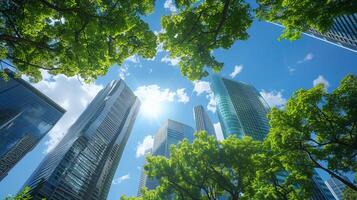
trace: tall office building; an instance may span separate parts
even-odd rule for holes
[[[266,116],[269,110],[269,107],[261,95],[253,86],[243,83],[220,77],[216,75],[211,75],[210,85],[213,91],[217,105],[217,111],[224,137],[225,138],[232,134],[236,134],[240,138],[246,135],[250,136],[254,139],[259,140],[263,140],[269,131],[269,127],[268,120]]]
[[[346,185],[337,179],[333,177],[332,177],[326,181],[325,182],[326,185],[332,194],[335,198],[337,200],[343,200],[343,191],[345,190],[346,186]],[[347,179],[346,176],[345,178]]]
[[[315,30],[311,30],[307,32],[307,35],[318,38],[319,39],[336,45],[350,50],[356,52],[357,52],[357,13],[354,14],[337,17],[336,17],[332,26],[330,30],[325,33],[319,33],[319,32]]]
[[[200,106],[195,106],[193,110],[194,114],[194,118],[196,125],[196,131],[201,131],[203,130],[207,132],[207,135],[211,135],[215,137],[217,137],[216,136],[213,124],[206,111],[202,105],[198,105]]]
[[[6,70],[9,80],[0,79],[0,181],[7,175],[11,168],[15,166],[17,162],[21,160],[28,152],[32,150],[57,122],[65,112],[65,110],[39,91],[33,87],[28,83],[20,78],[15,78],[14,74],[8,70]]]
[[[25,184],[25,186],[31,186],[30,194],[36,199],[46,198],[48,200],[89,200],[106,199],[115,172],[139,110],[140,104],[138,99],[124,82],[120,81],[113,81],[100,91],[86,109],[69,129],[64,137],[56,147],[48,154]]]
[[[322,179],[316,170],[314,170],[313,173],[312,179],[313,187],[312,192],[312,196],[311,200],[335,200],[334,196],[332,194],[325,184],[324,183]]]
[[[182,123],[172,120],[168,119],[159,129],[154,139],[154,143],[152,151],[152,155],[157,156],[157,155],[164,156],[168,158],[170,157],[170,146],[178,143],[184,139],[188,139],[191,143],[194,138],[194,129],[191,127]],[[143,186],[147,187],[149,190],[157,188],[158,183],[156,179],[148,179],[145,174],[141,175],[143,181],[140,182],[138,196],[141,196],[140,191]],[[143,169],[142,172],[143,174]]]
[[[236,134],[240,138],[245,135],[251,136],[253,139],[260,140],[264,140],[269,131],[269,126],[267,116],[266,116],[269,110],[269,107],[263,98],[253,86],[243,83],[220,77],[216,75],[212,75],[210,85],[213,91],[217,105],[217,112],[222,128],[223,133],[225,138],[232,134]],[[313,176],[313,183],[312,200],[333,200],[331,195],[318,173],[315,170]],[[284,179],[285,174],[277,178]]]

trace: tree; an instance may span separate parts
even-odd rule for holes
[[[25,187],[20,193],[15,196],[9,196],[4,199],[7,200],[32,200],[32,198],[30,194],[29,195],[30,187]]]
[[[344,191],[343,192],[343,198],[341,199],[346,200],[356,200],[357,198],[357,192],[347,187],[346,187]]]
[[[342,182],[353,190],[357,191],[357,186],[346,179],[340,174],[346,172],[357,172],[357,166],[357,77],[353,75],[348,75],[343,79],[338,87],[331,93],[327,93],[322,84],[308,90],[302,89],[294,93],[292,97],[287,103],[283,110],[273,108],[269,115],[271,129],[266,141],[266,145],[277,155],[281,155],[278,159],[288,167],[293,170],[298,170],[301,166],[321,169]]]
[[[332,27],[333,21],[335,18],[343,15],[353,14],[357,12],[357,1],[353,0],[298,0],[300,1],[292,0],[256,0],[259,6],[256,10],[257,17],[262,20],[282,24],[285,28],[280,38],[295,40],[299,38],[303,32],[313,29],[323,33],[327,31]]]
[[[153,11],[154,0],[144,0],[140,1],[134,0],[44,0],[10,0],[0,2],[0,59],[9,59],[15,66],[18,72],[28,75],[35,81],[39,81],[41,77],[40,69],[47,70],[51,75],[64,74],[68,76],[78,75],[88,81],[105,74],[110,66],[115,63],[121,64],[127,57],[137,54],[145,58],[150,58],[155,55],[156,37],[145,22],[139,17]]]
[[[159,156],[152,156],[147,158],[148,162],[145,169],[149,178],[156,178],[160,185],[154,190],[143,190],[142,197],[134,197],[128,198],[123,195],[122,200],[161,199],[170,199],[173,197],[178,200],[191,199],[202,199],[215,200],[223,196],[231,200],[246,199],[262,200],[304,199],[309,194],[307,190],[302,190],[292,185],[292,183],[308,187],[309,183],[305,185],[297,179],[290,177],[289,181],[283,180],[279,183],[272,182],[271,176],[277,177],[278,173],[285,169],[273,163],[267,168],[273,167],[272,171],[264,172],[267,176],[259,175],[268,167],[262,167],[269,158],[268,155],[262,156],[266,153],[260,141],[255,141],[248,137],[244,137],[241,139],[231,136],[224,140],[219,142],[213,137],[202,132],[196,134],[196,138],[192,144],[186,140],[170,148],[170,158]],[[286,190],[285,196],[280,195],[282,190]],[[276,187],[269,187],[272,185]]]
[[[196,80],[208,75],[205,67],[210,68],[215,72],[219,72],[223,66],[223,63],[217,61],[212,54],[212,50],[220,48],[227,49],[231,47],[236,40],[246,40],[248,36],[247,30],[250,26],[252,22],[252,18],[250,14],[250,7],[242,0],[208,0],[201,2],[197,0],[176,0],[175,2],[179,12],[166,16],[162,16],[161,23],[163,28],[163,32],[159,34],[159,41],[163,43],[163,49],[170,51],[170,58],[180,58],[179,62],[181,73],[186,76],[191,80]]]

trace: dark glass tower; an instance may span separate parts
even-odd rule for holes
[[[39,141],[43,138],[62,116],[65,112],[65,110],[39,91],[23,80],[19,78],[15,78],[12,72],[5,70],[10,80],[5,80],[0,77],[0,181],[6,176],[11,169],[19,161],[30,151],[37,145]]]
[[[137,115],[140,106],[140,102],[127,85],[122,81],[113,81],[99,92],[94,99],[76,121],[69,129],[67,133],[57,146],[48,154],[28,180],[25,185],[31,187],[31,195],[36,199],[46,198],[48,200],[60,199],[63,200],[87,200],[106,199],[115,172]]]
[[[210,85],[213,91],[217,105],[217,112],[221,124],[224,137],[225,138],[232,134],[237,135],[239,139],[245,135],[251,136],[254,139],[259,140],[263,140],[268,133],[269,129],[267,114],[269,110],[269,107],[261,95],[253,86],[243,83],[220,77],[216,75],[211,75]]]
[[[161,155],[159,156],[164,156],[168,158],[170,157],[170,146],[178,143],[184,139],[188,139],[189,142],[192,142],[194,138],[194,129],[188,125],[172,120],[168,119],[159,129],[154,139],[154,143],[152,151],[152,155],[156,156]],[[155,189],[158,185],[157,179],[148,179],[145,174],[143,174],[144,170],[142,170],[141,179],[139,185],[138,196],[140,196],[140,189],[145,186],[148,190]]]
[[[198,105],[200,106],[195,106],[193,111],[194,113],[194,118],[196,125],[196,131],[201,131],[203,130],[207,132],[207,135],[211,135],[215,137],[217,137],[216,136],[213,124],[206,111],[202,105]]]
[[[320,33],[314,30],[309,31],[308,34],[309,35],[330,43],[346,48],[355,52],[357,52],[357,13],[354,13],[356,14],[341,16],[334,19],[334,22],[330,30],[325,33]]]

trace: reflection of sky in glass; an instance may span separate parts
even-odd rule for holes
[[[1,168],[0,177],[9,170],[30,150],[32,146],[37,144],[42,137],[48,132],[59,119],[63,115],[63,111],[58,110],[58,107],[55,107],[53,103],[36,90],[20,80],[18,81],[11,78],[7,81],[0,79],[0,166],[7,166],[6,169]]]

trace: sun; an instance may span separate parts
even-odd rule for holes
[[[142,103],[141,107],[141,111],[145,116],[150,117],[154,117],[154,118],[158,117],[161,111],[162,102],[155,100],[155,98],[146,98]]]

